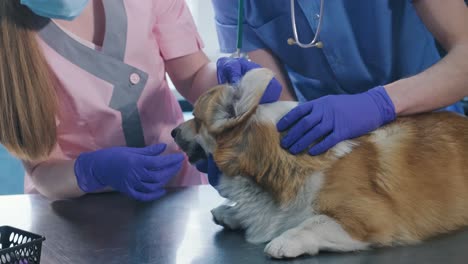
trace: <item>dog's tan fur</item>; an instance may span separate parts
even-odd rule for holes
[[[457,229],[468,224],[468,119],[458,115],[444,112],[423,114],[402,118],[369,134],[353,140],[354,146],[349,154],[337,155],[331,150],[320,156],[311,156],[306,153],[294,156],[279,146],[281,136],[277,131],[274,123],[267,123],[257,120],[255,115],[259,100],[264,89],[259,89],[253,104],[241,115],[229,118],[223,123],[219,123],[218,113],[225,110],[227,97],[229,92],[226,86],[219,86],[210,90],[197,101],[194,113],[195,119],[187,122],[198,129],[195,133],[207,133],[215,139],[214,160],[226,176],[242,175],[253,179],[259,186],[268,191],[280,206],[286,206],[293,200],[308,178],[316,172],[321,171],[325,175],[323,186],[319,192],[313,206],[319,213],[327,215],[334,219],[355,239],[373,244],[388,245],[398,243],[407,244],[417,242],[442,233]]]
[[[335,163],[326,173],[326,181],[317,201],[319,210],[337,220],[355,239],[386,245],[397,242],[410,243],[426,239],[432,236],[459,228],[468,224],[468,140],[468,120],[455,114],[447,113],[432,113],[410,117],[405,117],[369,136],[359,138],[360,144],[352,152]]]

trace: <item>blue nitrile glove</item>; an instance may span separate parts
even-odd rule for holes
[[[217,60],[217,76],[219,84],[229,83],[234,84],[238,83],[243,76],[249,71],[256,68],[261,68],[261,66],[248,60],[244,58],[235,58],[223,57]],[[274,77],[270,82],[263,95],[260,101],[260,104],[271,103],[277,101],[281,95],[282,87],[278,80]]]
[[[366,92],[352,95],[332,95],[326,96],[307,102],[296,107],[289,112],[277,123],[277,127],[280,132],[290,129],[281,141],[281,146],[288,149],[293,154],[297,154],[308,148],[309,145],[318,140],[321,140],[309,149],[309,154],[316,155],[323,153],[338,143],[344,140],[354,138],[363,135],[376,129],[383,125],[393,121],[396,117],[394,105],[383,86],[378,86]]]
[[[218,185],[219,181],[219,177],[221,173],[221,172],[217,166],[211,154],[210,153],[207,160],[202,160],[196,163],[196,167],[199,171],[207,174],[209,183],[214,187]]]
[[[79,187],[86,193],[94,192],[102,189],[108,186],[135,199],[143,201],[149,201],[162,197],[166,192],[164,187],[181,169],[184,158],[183,154],[178,153],[174,154],[160,155],[166,148],[166,144],[157,144],[142,148],[114,147],[80,154],[76,160],[74,168]]]

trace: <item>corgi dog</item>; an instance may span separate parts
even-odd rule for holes
[[[267,104],[258,104],[273,75],[268,69],[255,69],[248,72],[237,85],[220,85],[210,89],[198,99],[194,107],[194,118],[183,123],[172,131],[173,138],[193,163],[212,155],[222,174],[216,187],[220,195],[231,201],[231,205],[224,204],[212,210],[215,223],[230,229],[244,229],[247,241],[253,243],[267,243],[264,252],[274,258],[290,258],[306,254],[313,255],[322,250],[343,252],[369,249],[373,247],[414,244],[438,235],[464,227],[468,224],[468,118],[449,112],[436,112],[399,118],[395,121],[361,137],[343,141],[319,156],[311,156],[306,151],[294,156],[280,146],[281,133],[276,130],[276,123],[298,103],[281,101]]]

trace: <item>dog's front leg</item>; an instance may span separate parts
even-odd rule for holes
[[[240,222],[236,215],[237,214],[237,210],[235,206],[236,205],[233,205],[223,204],[211,210],[211,212],[213,216],[213,221],[217,224],[229,229],[235,230],[241,228]]]
[[[306,220],[296,227],[288,230],[271,241],[265,248],[265,253],[274,258],[281,258],[296,257],[304,254],[315,255],[321,250],[336,251],[348,251],[363,250],[369,247],[369,243],[364,242],[353,239],[342,227],[340,224],[333,219],[325,215],[316,215]]]

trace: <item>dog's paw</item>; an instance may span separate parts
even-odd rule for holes
[[[212,209],[211,212],[213,216],[213,221],[217,224],[229,229],[235,230],[240,228],[240,221],[238,221],[235,215],[235,210],[233,206],[225,205],[221,205],[216,208]]]
[[[300,256],[305,254],[312,255],[317,254],[319,250],[317,246],[311,246],[310,244],[306,247],[302,241],[298,237],[282,235],[269,242],[265,247],[264,252],[268,255],[273,258],[292,258]]]

